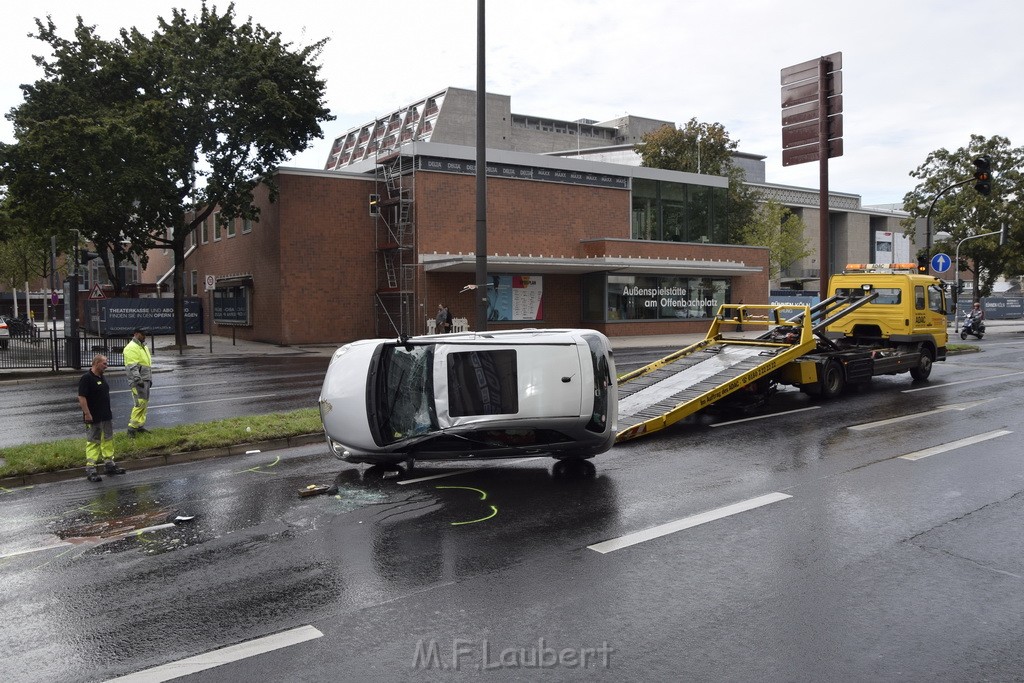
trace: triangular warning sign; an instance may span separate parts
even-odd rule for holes
[[[102,289],[101,285],[97,282],[92,289],[89,296],[89,300],[101,300],[107,298]]]

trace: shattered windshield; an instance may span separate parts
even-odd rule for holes
[[[432,369],[434,353],[433,345],[408,347],[398,345],[384,347],[380,362],[380,371],[377,378],[376,410],[380,433],[387,444],[438,429],[435,407]]]

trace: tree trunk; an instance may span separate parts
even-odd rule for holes
[[[174,294],[174,303],[173,308],[174,314],[175,344],[180,350],[187,346],[187,337],[185,329],[184,302],[185,247],[183,238],[175,235],[171,245],[174,258],[174,274],[173,278]]]

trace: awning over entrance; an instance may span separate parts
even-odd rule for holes
[[[487,270],[494,272],[518,272],[536,274],[574,274],[603,273],[709,276],[737,276],[761,273],[763,269],[759,266],[747,266],[743,262],[695,259],[669,259],[597,256],[585,258],[550,257],[530,255],[495,255],[487,256]],[[427,273],[454,272],[474,273],[476,265],[475,254],[421,254],[418,259]]]

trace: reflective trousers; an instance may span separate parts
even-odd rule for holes
[[[141,380],[140,382],[132,384],[131,389],[134,401],[133,406],[128,424],[129,428],[136,429],[144,426],[147,416],[147,412],[152,382],[149,380]]]
[[[113,434],[113,423],[111,419],[86,425],[87,432],[86,451],[86,468],[90,471],[94,471],[98,463],[113,460],[114,453]]]

